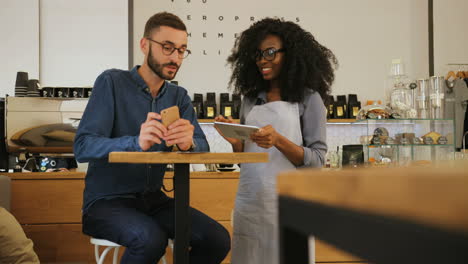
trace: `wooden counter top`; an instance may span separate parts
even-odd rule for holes
[[[1,174],[9,177],[13,180],[53,180],[62,179],[66,180],[79,179],[85,179],[85,172],[36,172],[32,173],[24,172],[21,173],[7,173]],[[191,172],[190,177],[192,179],[211,179],[215,178],[224,179],[235,179],[239,178],[239,172]],[[164,179],[173,178],[173,171],[166,171]]]
[[[7,173],[1,174],[9,177],[13,180],[41,180],[72,179],[84,179],[86,174],[83,172],[70,171],[68,172],[23,172]]]
[[[268,153],[248,153],[244,152],[230,153],[192,152],[111,152],[109,155],[109,162],[114,163],[180,163],[203,164],[210,164],[225,163],[229,164],[238,163],[257,163],[268,162]]]
[[[278,192],[282,196],[311,201],[333,207],[349,209],[411,221],[457,232],[468,233],[468,164],[464,161],[442,167],[423,167],[382,169],[373,168],[355,169],[336,171],[302,170],[280,174],[278,180]]]

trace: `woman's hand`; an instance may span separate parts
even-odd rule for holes
[[[243,141],[239,139],[235,138],[232,138],[224,136],[220,130],[215,126],[215,127],[219,134],[232,145],[233,151],[234,152],[243,152]],[[227,119],[220,115],[215,118],[215,121],[219,122],[234,123],[234,121],[230,115]]]
[[[240,139],[232,138],[224,136],[222,132],[220,131],[216,125],[214,126],[220,135],[225,139],[232,145],[234,145],[242,143]],[[215,116],[215,121],[220,122],[230,123],[234,123],[234,121],[230,115],[227,119],[220,115],[219,114],[216,118]]]
[[[252,134],[250,137],[252,141],[256,143],[258,146],[266,149],[271,148],[271,147],[276,145],[280,136],[280,134],[270,125],[266,125],[268,126],[263,127],[257,131],[258,132]]]

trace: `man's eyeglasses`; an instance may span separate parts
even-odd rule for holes
[[[175,50],[177,50],[179,59],[183,59],[185,58],[192,53],[192,52],[185,47],[177,48],[172,44],[166,43],[162,43],[154,40],[150,38],[146,38],[149,40],[160,45],[161,45],[163,54],[167,56],[169,56],[173,54]]]
[[[254,59],[257,61],[261,60],[261,57],[268,61],[273,61],[275,58],[277,53],[279,52],[283,52],[287,49],[283,48],[278,49],[274,48],[268,48],[262,51],[258,50],[257,50],[254,55]]]

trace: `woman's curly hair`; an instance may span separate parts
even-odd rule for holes
[[[232,53],[228,58],[228,64],[232,65],[233,71],[229,83],[230,87],[234,86],[234,92],[249,97],[256,97],[260,91],[268,91],[268,84],[263,78],[256,64],[256,53],[261,42],[268,35],[277,35],[281,40],[285,49],[285,58],[280,75],[281,96],[282,100],[290,102],[300,102],[304,99],[305,91],[310,90],[317,91],[324,100],[330,92],[331,86],[334,80],[334,70],[338,64],[337,60],[332,51],[317,42],[312,34],[306,31],[295,23],[273,18],[265,18],[255,23],[241,34],[236,40]]]

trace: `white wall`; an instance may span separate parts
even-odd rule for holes
[[[1,38],[0,43],[0,97],[4,97],[7,94],[14,95],[16,75],[17,71],[23,71],[28,72],[30,79],[39,79],[39,23],[38,0],[0,0],[0,34]]]
[[[40,22],[41,34],[41,61],[40,66],[41,84],[45,86],[92,86],[97,76],[103,71],[110,68],[128,69],[128,0],[101,0],[97,1],[91,0],[70,1],[62,0],[41,0],[41,18]]]
[[[285,19],[294,20],[299,16],[301,25],[312,32],[318,40],[333,50],[340,61],[336,82],[333,88],[334,94],[358,93],[362,100],[381,97],[390,59],[401,56],[407,63],[409,75],[416,78],[428,76],[427,19],[427,0],[398,0],[394,1],[376,0],[323,0],[303,1],[297,0],[268,2],[264,0],[252,1],[243,0],[235,1],[222,0],[206,1],[169,0],[165,1],[134,0],[134,63],[140,65],[142,58],[138,45],[145,21],[154,13],[164,10],[175,12],[186,22],[192,34],[189,44],[194,52],[185,62],[177,79],[192,92],[225,92],[230,71],[225,65],[225,60],[234,42],[234,35],[251,25],[250,16],[254,16],[256,20],[266,15],[282,15]],[[0,59],[0,96],[14,93],[16,71],[28,71],[30,78],[41,78],[43,85],[92,85],[98,73],[107,68],[128,68],[127,0],[72,1],[60,0],[0,0]],[[435,71],[438,76],[447,72],[447,63],[468,63],[468,52],[466,45],[468,38],[464,28],[468,21],[468,0],[434,0],[435,44]],[[218,32],[224,32],[224,38],[217,38]],[[220,15],[226,17],[222,22],[216,18]],[[203,15],[207,15],[207,20],[202,20]],[[208,37],[203,38],[204,31]]]
[[[186,59],[177,78],[180,84],[188,88],[191,95],[195,92],[204,93],[214,91],[218,93],[227,91],[227,85],[231,70],[224,64],[234,44],[234,34],[244,30],[252,23],[250,16],[258,20],[266,16],[276,16],[295,21],[311,32],[322,43],[334,52],[340,63],[340,67],[336,74],[336,81],[333,87],[333,95],[342,94],[357,93],[361,100],[383,98],[384,85],[392,58],[402,58],[407,64],[408,75],[417,79],[428,75],[427,14],[427,0],[397,0],[393,1],[379,0],[316,0],[312,1],[296,0],[283,1],[249,0],[185,1],[180,0],[168,1],[135,0],[134,15],[134,34],[135,44],[141,38],[146,20],[155,13],[161,11],[173,12],[182,18],[187,25],[190,33],[189,46],[193,53]],[[137,44],[134,48],[134,64],[141,64],[143,56]],[[224,38],[218,38],[218,33],[224,33]],[[224,20],[220,21],[219,16],[223,16]]]
[[[449,70],[458,70],[458,66],[446,66],[450,63],[459,63],[468,64],[468,0],[434,0],[434,54],[435,74],[445,76]],[[468,71],[468,66],[465,66],[465,71]]]
[[[128,69],[128,0],[101,0],[97,1],[89,0],[74,1],[64,0],[0,0],[0,34],[2,38],[0,42],[0,96],[13,95],[17,71],[27,71],[31,79],[39,79],[42,86],[92,86],[98,74],[106,69],[111,68]]]

